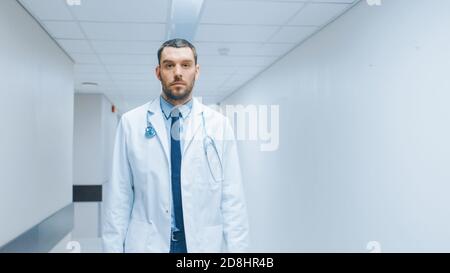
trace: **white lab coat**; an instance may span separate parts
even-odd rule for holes
[[[117,129],[113,159],[112,174],[110,181],[105,184],[102,227],[103,248],[107,252],[169,252],[171,233],[171,184],[170,145],[158,98],[151,102],[126,113],[122,117]],[[191,112],[182,129],[185,133],[181,171],[182,198],[185,233],[188,252],[245,252],[248,246],[248,222],[239,162],[234,134],[229,122],[226,117],[204,105],[194,98]],[[213,179],[205,154],[203,142],[205,136],[201,115],[204,114],[206,131],[214,140],[223,165],[223,180],[219,182]],[[147,111],[149,115],[149,120],[156,131],[156,136],[150,139],[145,137],[145,130],[147,126]]]

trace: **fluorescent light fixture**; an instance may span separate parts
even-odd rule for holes
[[[191,41],[194,39],[200,17],[200,15],[204,1],[205,0],[172,0],[171,14],[170,23],[168,34],[168,39],[178,38],[182,38]]]
[[[69,6],[81,6],[81,0],[66,0],[66,4]]]

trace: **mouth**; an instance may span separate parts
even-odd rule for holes
[[[183,82],[175,82],[171,84],[171,86],[180,85],[186,86],[184,85],[187,85]]]

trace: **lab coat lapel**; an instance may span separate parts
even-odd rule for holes
[[[202,120],[203,106],[196,98],[193,98],[193,102],[191,116],[187,119],[185,127],[186,128],[186,132],[184,141],[184,145],[183,154],[185,154],[193,139],[202,124]]]
[[[166,159],[170,167],[170,161],[169,148],[167,131],[165,125],[163,118],[164,119],[161,108],[159,99],[155,99],[150,104],[148,112],[149,118],[149,120],[156,132],[156,135],[160,142],[166,156]]]

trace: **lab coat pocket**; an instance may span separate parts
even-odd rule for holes
[[[213,253],[217,253],[222,251],[223,233],[223,229],[222,225],[217,225],[213,226],[203,227],[202,238],[203,252]]]
[[[125,243],[125,252],[149,252],[149,240],[150,236],[152,236],[154,232],[154,228],[152,224],[141,220],[131,219],[127,232]]]

